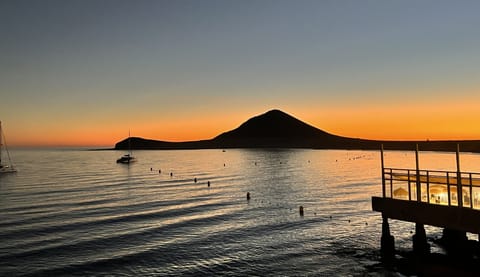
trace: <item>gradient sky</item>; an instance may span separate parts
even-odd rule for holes
[[[64,145],[111,146],[128,135],[129,128],[133,136],[172,141],[207,139],[234,128],[249,118],[275,108],[280,109],[325,131],[339,135],[375,139],[480,139],[480,1],[371,1],[227,0],[124,1],[120,0],[38,1],[0,0],[0,116],[10,145]]]

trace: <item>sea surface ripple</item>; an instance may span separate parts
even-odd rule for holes
[[[379,261],[379,246],[381,226],[381,216],[371,211],[370,197],[381,193],[379,153],[375,151],[352,151],[263,149],[251,150],[229,149],[219,150],[135,151],[138,162],[129,166],[114,163],[123,153],[119,151],[88,151],[76,149],[19,149],[10,151],[19,173],[0,176],[0,276],[332,276],[376,276],[386,273]],[[397,247],[410,248],[412,224],[396,222],[392,231],[396,237]],[[403,166],[410,163],[411,157],[402,152],[391,153],[386,156]],[[304,206],[305,215],[299,216],[299,206]],[[247,191],[252,196],[249,201],[246,197]],[[435,234],[438,230],[428,229]]]

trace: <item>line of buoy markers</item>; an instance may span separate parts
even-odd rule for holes
[[[299,208],[299,212],[300,216],[304,217],[304,210],[303,206],[300,206]],[[246,197],[247,201],[250,201],[251,198],[250,193],[251,192],[247,192]],[[195,176],[193,180],[195,184],[196,182],[197,184],[198,180]],[[209,188],[211,184],[210,181],[207,181],[207,185]],[[170,172],[170,176],[172,177],[173,176],[173,172]],[[151,166],[150,171],[153,171],[153,169]],[[161,173],[161,169],[159,169],[159,174]],[[256,166],[256,161],[255,164]],[[316,216],[316,213],[315,214]]]
[[[302,218],[304,215],[304,209],[303,205],[300,205],[299,208],[299,214]],[[251,196],[250,192],[247,192],[246,197],[247,201],[249,202],[251,198]],[[195,176],[193,180],[195,184],[196,182],[197,184],[198,180]],[[211,183],[210,181],[207,181],[207,186],[210,187]],[[161,169],[159,169],[158,171],[160,175],[162,173]],[[173,177],[173,172],[170,172],[170,176]],[[346,222],[351,223],[351,221],[349,218]],[[151,166],[150,171],[153,171],[153,169]],[[314,213],[315,217],[317,214],[315,211]],[[332,219],[332,216],[329,216],[329,219]],[[368,222],[365,222],[365,225],[368,225]],[[257,165],[256,161],[255,164],[256,165]],[[263,201],[262,202],[263,204]]]

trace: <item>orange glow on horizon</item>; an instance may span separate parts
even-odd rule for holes
[[[112,147],[118,142],[128,137],[129,129],[131,137],[139,137],[163,141],[178,142],[187,141],[204,140],[211,139],[224,132],[238,127],[243,121],[242,113],[237,115],[229,117],[207,116],[209,115],[180,117],[176,120],[169,118],[157,121],[144,119],[139,121],[140,123],[131,121],[126,124],[117,123],[106,126],[98,124],[65,125],[68,127],[59,128],[55,125],[47,126],[32,125],[27,129],[13,128],[9,125],[6,131],[7,141],[9,146],[29,147],[53,147],[70,146],[74,147],[79,146]]]
[[[313,126],[335,135],[356,138],[382,140],[480,140],[480,125],[476,121],[480,116],[474,101],[435,103],[430,105],[412,104],[406,106],[401,103],[394,103],[390,105],[336,106],[301,108],[294,106],[280,109]],[[83,121],[68,124],[67,118],[48,125],[43,124],[27,125],[22,127],[4,126],[9,146],[85,146],[112,147],[118,142],[126,138],[130,128],[131,136],[157,140],[176,142],[211,139],[220,134],[238,127],[249,118],[263,113],[269,110],[251,111],[258,108],[252,106],[250,110],[220,111],[209,113],[201,113],[195,112],[167,116],[147,116],[131,119],[126,122],[121,122],[115,119],[110,119],[100,122],[94,118]]]
[[[323,110],[320,119],[311,115],[313,125],[324,126],[324,130],[333,134],[350,137],[378,140],[480,140],[480,125],[476,122],[480,116],[480,112],[474,101],[453,102],[446,102],[432,103],[428,105],[415,104],[403,105],[399,104],[387,105],[352,107],[345,107],[341,109],[333,109]],[[323,119],[330,118],[329,122]]]

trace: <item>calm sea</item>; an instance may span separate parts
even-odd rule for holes
[[[0,276],[38,275],[59,276],[317,276],[376,276],[388,273],[379,262],[379,246],[381,226],[381,215],[371,211],[371,196],[380,195],[380,153],[373,151],[284,150],[239,150],[135,151],[138,162],[129,166],[114,163],[124,152],[114,151],[57,150],[23,150],[10,151],[19,173],[0,176]],[[433,169],[455,169],[455,155],[429,152],[421,154],[421,166]],[[390,221],[397,249],[410,249],[414,224]],[[413,152],[386,152],[386,166],[415,167]],[[480,155],[462,154],[462,170],[479,171]],[[431,238],[441,235],[441,229],[427,227],[427,235]],[[299,215],[299,205],[304,206],[304,217]],[[247,191],[252,199],[246,200]],[[434,246],[432,251],[442,251]]]

